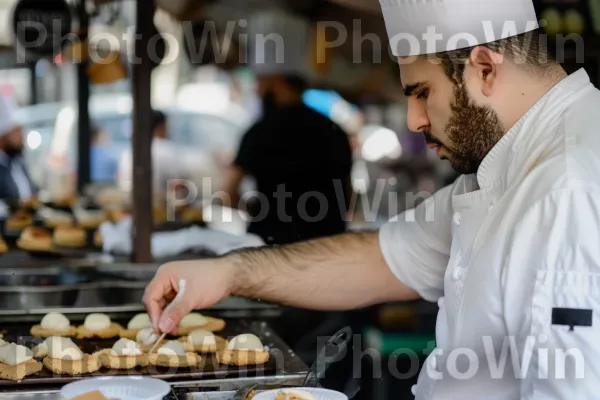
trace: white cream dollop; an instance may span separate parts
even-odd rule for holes
[[[260,339],[256,335],[250,334],[242,334],[235,337],[229,342],[228,347],[229,350],[245,350],[260,351],[264,351],[264,347]]]
[[[93,313],[85,317],[84,323],[84,328],[91,331],[95,331],[107,329],[111,326],[111,320],[107,315],[98,313]]]
[[[206,325],[208,323],[208,319],[203,315],[199,313],[191,313],[187,315],[181,320],[181,321],[179,325],[180,328],[187,328],[198,327]]]
[[[77,346],[70,338],[60,337],[55,336],[46,339],[44,343],[46,344],[48,357],[53,359],[72,360],[81,360],[83,357],[83,353]]]
[[[3,347],[9,344],[9,343],[0,338],[0,347]]]
[[[137,343],[129,339],[125,338],[121,338],[114,344],[111,350],[111,355],[116,356],[137,356],[142,355],[142,351]]]
[[[216,345],[216,337],[212,332],[203,330],[197,330],[190,333],[187,338],[188,342],[195,346],[211,346]]]
[[[166,343],[158,349],[157,353],[159,354],[168,355],[186,355],[184,343],[179,341],[169,341]]]
[[[149,315],[146,313],[141,313],[143,314],[138,314],[133,317],[129,322],[127,326],[127,329],[141,329],[151,327],[152,325]]]
[[[40,325],[42,329],[46,330],[50,330],[59,332],[63,332],[69,330],[70,326],[70,322],[68,318],[64,315],[60,313],[52,312],[47,314],[43,317]]]
[[[160,336],[154,332],[153,328],[149,327],[151,328],[144,328],[139,331],[136,336],[136,342],[140,343],[146,346],[154,344],[159,338]]]
[[[25,346],[14,344],[16,343],[11,343],[5,346],[0,347],[0,362],[7,365],[16,365],[21,364],[30,360],[33,358],[33,354],[31,350]]]

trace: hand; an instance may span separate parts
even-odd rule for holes
[[[168,263],[161,266],[155,276],[146,289],[143,298],[144,304],[149,314],[155,330],[167,333],[174,333],[182,318],[194,309],[202,309],[207,308],[230,296],[234,280],[233,265],[227,258],[213,260],[191,261],[180,261]],[[167,307],[175,297],[179,289],[179,283],[180,279],[185,279],[186,285],[183,295],[177,302]]]

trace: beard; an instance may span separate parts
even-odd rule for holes
[[[451,155],[447,158],[454,170],[461,174],[471,174],[476,173],[482,161],[504,134],[504,128],[497,114],[491,107],[477,105],[470,97],[464,87],[456,86],[454,90],[454,100],[451,106],[451,117],[445,128],[445,132],[452,144],[452,148],[445,147]]]

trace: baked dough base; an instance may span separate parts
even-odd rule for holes
[[[43,239],[38,241],[30,240],[24,240],[20,238],[16,241],[16,246],[25,251],[42,252],[55,252],[56,250],[50,241]]]
[[[69,337],[73,337],[77,335],[77,327],[71,325],[67,331],[63,331],[47,330],[42,328],[41,325],[35,325],[30,329],[30,334],[34,337],[40,337],[47,338],[53,336]]]
[[[9,365],[0,363],[0,379],[15,381],[20,381],[27,376],[33,375],[41,371],[43,366],[41,362],[33,360],[28,361],[20,364],[14,365]]]
[[[222,331],[225,327],[225,320],[209,317],[207,317],[208,321],[205,325],[201,326],[197,326],[182,328],[177,328],[177,336],[186,336],[190,333],[196,330],[204,330],[214,332]]]
[[[259,365],[267,363],[269,360],[270,356],[269,352],[265,351],[243,350],[225,350],[217,353],[217,359],[220,364],[234,365],[236,366]]]
[[[201,361],[201,357],[195,353],[187,352],[185,356],[173,355],[169,355],[154,353],[148,354],[148,364],[161,367],[191,367],[198,366]]]
[[[86,329],[83,324],[77,328],[77,338],[80,339],[94,339],[92,338],[109,339],[114,338],[118,336],[123,328],[120,324],[112,322],[109,328],[103,330],[93,331]]]
[[[129,369],[133,369],[137,367],[145,367],[148,363],[148,359],[147,355],[143,354],[138,356],[113,356],[111,353],[111,349],[106,349],[99,352],[99,357],[101,365],[106,368],[113,369],[125,370]]]
[[[70,376],[92,373],[98,371],[101,367],[100,358],[98,354],[89,355],[85,354],[82,360],[72,360],[54,359],[46,356],[43,360],[43,365],[52,372],[59,374],[72,375]]]
[[[187,337],[183,337],[179,338],[179,341],[183,342],[185,347],[186,352],[205,353],[214,353],[225,350],[227,346],[228,342],[223,337],[216,336],[216,345],[196,345],[196,346],[189,342]]]
[[[86,232],[82,230],[83,231],[78,232],[66,233],[59,233],[56,230],[53,236],[53,241],[56,246],[70,248],[78,248],[85,247],[87,242]]]
[[[135,340],[137,335],[141,329],[126,329],[124,328],[120,331],[119,335],[121,338],[125,338],[136,341]]]

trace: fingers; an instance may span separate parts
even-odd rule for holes
[[[168,299],[174,291],[173,290],[168,279],[162,280],[158,277],[155,277],[147,287],[144,293],[143,302],[150,317],[154,330],[157,331],[159,327],[159,321],[164,309],[168,303]]]
[[[187,300],[191,297],[186,295],[179,301],[171,304],[165,309],[160,318],[159,322],[158,327],[161,332],[165,332],[175,334],[178,326],[183,317],[189,313],[193,308],[190,301]]]

